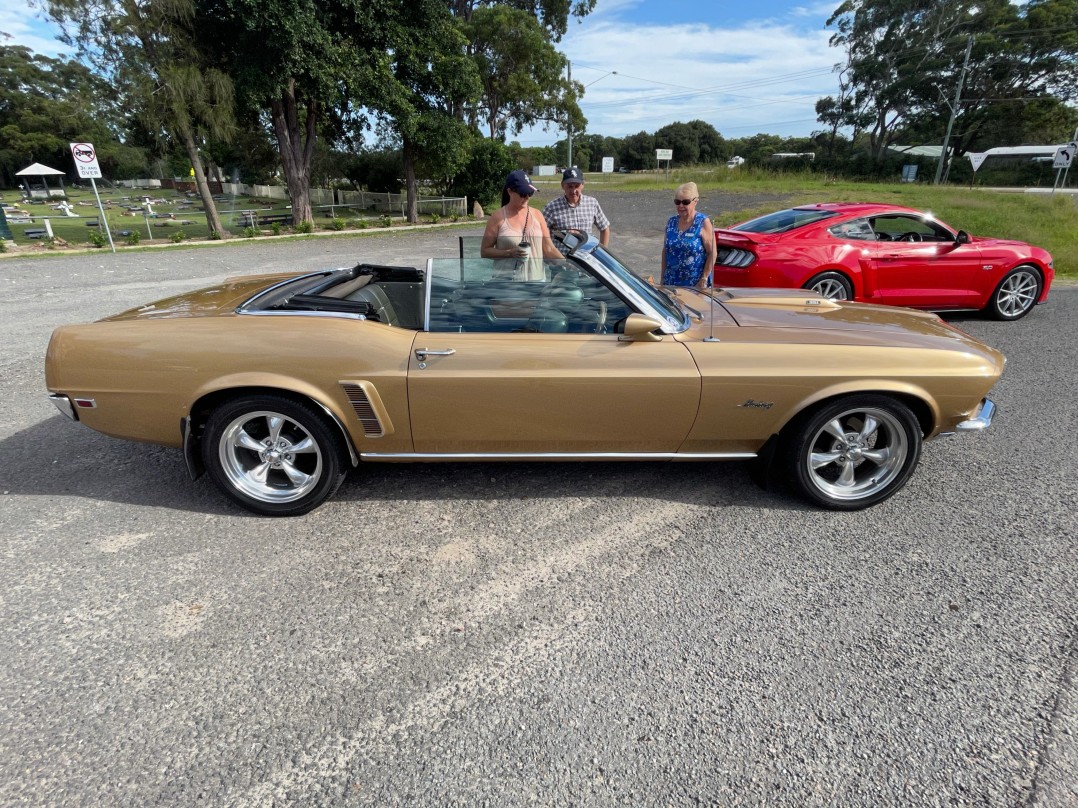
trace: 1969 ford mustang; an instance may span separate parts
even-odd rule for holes
[[[348,469],[361,463],[415,461],[752,460],[759,479],[784,481],[815,505],[838,510],[861,509],[901,490],[917,464],[924,438],[989,427],[995,407],[986,396],[1002,372],[1004,356],[929,313],[833,300],[805,290],[655,288],[583,233],[569,232],[565,259],[526,266],[520,262],[474,258],[426,261],[424,266],[358,266],[300,274],[239,277],[90,323],[56,329],[46,355],[46,382],[52,400],[65,415],[107,435],[182,448],[193,479],[205,471],[230,499],[259,515],[295,515],[307,512],[335,493]]]

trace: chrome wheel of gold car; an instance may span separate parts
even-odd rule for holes
[[[856,510],[879,502],[891,496],[904,485],[918,462],[922,440],[922,434],[917,419],[907,406],[886,396],[858,395],[837,400],[822,407],[795,425],[786,460],[794,487],[807,498],[825,507],[838,510]]]
[[[344,476],[339,443],[332,429],[316,411],[304,404],[278,396],[252,396],[229,402],[215,410],[208,421],[203,441],[203,458],[208,472],[224,493],[245,508],[264,515],[295,515],[307,512],[322,502],[336,490]]]

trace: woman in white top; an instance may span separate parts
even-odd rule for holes
[[[483,237],[480,253],[482,257],[495,259],[494,277],[518,280],[546,280],[543,258],[555,260],[564,258],[551,241],[548,226],[541,212],[529,206],[530,197],[537,191],[523,170],[516,170],[508,174],[502,194],[502,207],[489,218]]]

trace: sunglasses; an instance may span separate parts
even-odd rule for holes
[[[525,198],[529,198],[533,196],[534,191],[530,192],[521,192],[513,190],[513,192],[517,195]]]
[[[675,198],[673,201],[676,206],[681,205],[687,206],[694,202],[696,198],[690,199],[679,199]]]

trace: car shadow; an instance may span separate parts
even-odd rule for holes
[[[715,462],[673,463],[651,462],[368,463],[352,471],[333,499],[342,502],[483,500],[496,501],[535,498],[633,498],[680,502],[691,505],[760,507],[802,510],[810,507],[779,491],[764,490],[752,481],[747,462]],[[5,494],[50,497],[74,497],[211,514],[254,516],[226,501],[206,475],[191,482],[179,449],[113,439],[56,415],[0,441],[0,486]]]

